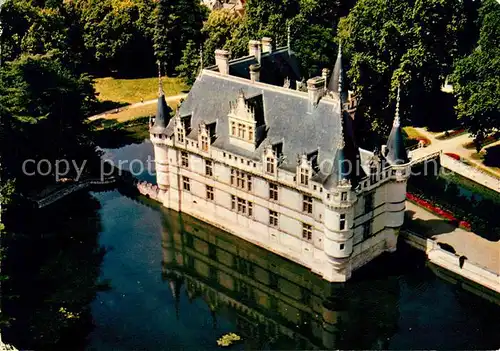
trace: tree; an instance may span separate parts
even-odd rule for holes
[[[153,37],[155,54],[157,60],[165,66],[168,74],[174,73],[175,69],[179,64],[181,59],[182,51],[187,45],[190,40],[197,45],[201,45],[201,30],[203,23],[207,15],[207,11],[206,7],[196,0],[158,0],[155,15],[156,24]]]
[[[462,59],[457,63],[451,80],[453,84],[454,92],[458,99],[456,109],[459,117],[463,123],[477,139],[481,139],[491,131],[500,129],[500,4],[493,0],[485,0],[480,11],[480,35],[477,48],[468,56]]]
[[[204,66],[211,65],[215,63],[215,57],[214,53],[216,49],[225,49],[231,51],[233,57],[238,57],[246,53],[248,49],[248,40],[242,48],[239,48],[236,41],[244,40],[247,36],[242,35],[241,31],[243,23],[243,19],[235,13],[225,9],[220,10],[215,10],[210,13],[202,28],[202,33],[206,38],[203,45],[203,58]]]
[[[408,2],[377,0],[359,0],[346,19],[341,20],[339,27],[339,36],[351,64],[348,74],[353,90],[362,100],[360,116],[374,133],[370,135],[376,143],[382,142],[376,135],[387,135],[394,115],[395,92],[398,86],[402,86],[401,106],[400,115],[413,123],[426,123],[438,117],[440,112],[435,108],[442,104],[441,88],[446,78],[452,71],[454,61],[461,50],[459,41],[467,21],[464,2],[451,0],[419,0]]]
[[[89,138],[89,130],[84,121],[95,104],[95,94],[91,79],[84,75],[76,75],[70,70],[56,57],[46,53],[46,55],[23,55],[17,60],[6,63],[0,71],[0,95],[2,139],[1,159],[3,163],[5,179],[15,179],[18,189],[28,190],[54,181],[53,174],[46,176],[28,176],[22,169],[23,161],[30,159],[37,160],[46,159],[53,163],[58,159],[77,160],[88,159],[88,166],[97,161],[95,149]]]
[[[199,73],[201,65],[200,64],[200,59],[199,50],[196,45],[193,41],[189,41],[186,47],[183,51],[183,54],[180,65],[176,67],[176,71],[179,72],[179,76],[185,80],[188,85],[192,85],[194,82],[198,73]]]
[[[98,73],[104,74],[115,70],[122,74],[127,75],[150,73],[154,66],[152,43],[154,8],[154,0],[137,1],[119,0],[80,0],[73,3],[69,2],[68,7],[72,6],[78,14],[78,19],[82,32],[84,44],[89,56],[95,64],[92,68]]]
[[[291,33],[291,45],[299,60],[303,75],[307,77],[320,74],[322,68],[332,66],[336,57],[337,47],[335,43],[335,34],[339,18],[347,6],[347,1],[342,4],[337,0],[333,1],[321,0],[247,0],[245,17],[246,47],[248,39],[258,39],[265,36],[273,37],[276,46],[283,46],[287,44],[287,28],[290,27]]]

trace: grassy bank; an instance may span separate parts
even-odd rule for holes
[[[106,77],[104,78],[95,78],[95,85],[94,85],[100,101],[111,101],[117,103],[123,103],[130,104],[138,102],[142,99],[145,101],[153,99],[158,96],[158,77],[133,79],[117,79],[110,77]],[[188,89],[188,88],[180,78],[175,78],[163,77],[162,79],[163,89],[166,96],[168,96],[180,94]]]

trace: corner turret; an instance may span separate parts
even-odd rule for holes
[[[152,124],[151,133],[162,133],[166,127],[170,118],[170,115],[172,111],[170,107],[167,105],[162,85],[161,74],[160,68],[158,72],[159,74],[159,89],[157,107],[156,115]]]

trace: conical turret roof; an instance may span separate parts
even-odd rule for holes
[[[408,163],[409,161],[406,149],[405,150],[403,134],[400,122],[399,112],[400,94],[400,89],[398,88],[395,116],[392,129],[389,136],[387,143],[387,153],[385,157],[391,164],[395,164],[399,165]]]

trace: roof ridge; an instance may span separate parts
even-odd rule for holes
[[[206,74],[207,75],[221,79],[227,80],[235,82],[242,83],[249,86],[257,86],[267,90],[290,95],[303,98],[305,99],[309,99],[307,92],[304,92],[261,82],[252,82],[251,80],[235,76],[229,75],[225,75],[215,71],[211,70],[203,69],[202,76]],[[339,102],[339,97],[334,94],[326,94],[319,100],[319,104],[324,103],[335,105]]]

